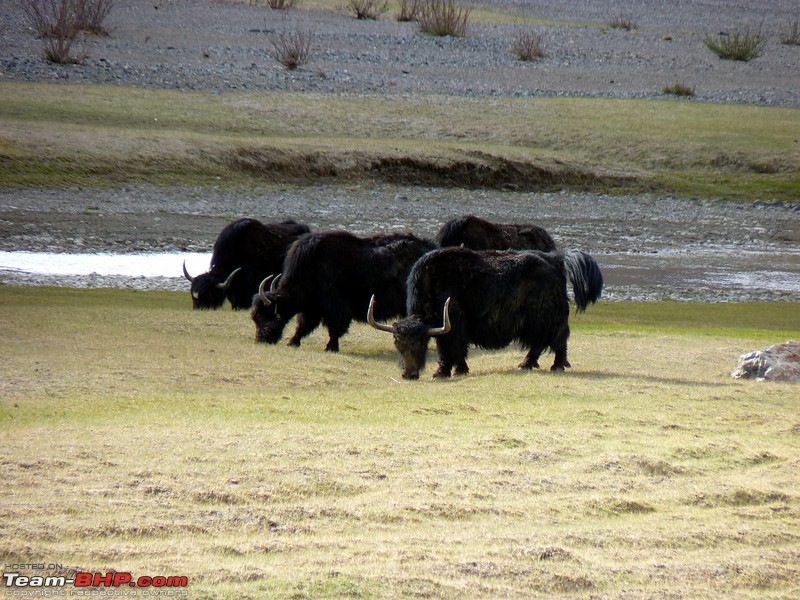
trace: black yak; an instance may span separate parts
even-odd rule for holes
[[[466,360],[470,343],[486,349],[500,349],[515,341],[530,350],[519,367],[524,369],[537,368],[540,355],[548,347],[556,354],[551,370],[562,370],[570,365],[567,359],[569,305],[567,291],[567,278],[571,282],[577,308],[582,311],[600,298],[603,283],[601,271],[593,258],[582,251],[488,251],[478,252],[464,248],[448,248],[434,251],[421,258],[412,268],[408,281],[407,318],[388,326],[376,322],[382,300],[377,292],[370,303],[367,320],[374,328],[393,333],[396,347],[400,354],[402,377],[416,380],[424,367],[429,337],[435,337],[439,356],[439,367],[433,377],[449,377],[454,366],[456,374],[466,374],[469,370]]]
[[[439,247],[445,247],[462,246],[474,250],[492,250],[527,249],[548,252],[556,249],[556,243],[544,228],[531,224],[500,224],[490,222],[472,215],[467,215],[447,221],[438,231],[435,240]]]
[[[265,224],[253,218],[242,218],[231,223],[222,230],[214,244],[209,272],[192,277],[188,272],[184,263],[183,272],[185,277],[191,284],[190,290],[194,309],[216,309],[221,307],[227,296],[234,310],[249,308],[261,281],[267,276],[280,270],[290,244],[300,236],[309,233],[309,226],[290,221]]]
[[[311,234],[295,242],[289,249],[281,275],[270,281],[264,281],[253,300],[251,314],[256,327],[256,342],[278,343],[287,322],[294,316],[298,316],[297,330],[288,345],[299,346],[302,338],[312,332],[321,322],[327,327],[330,338],[325,351],[339,351],[339,338],[348,331],[352,319],[365,320],[371,293],[378,292],[385,301],[378,312],[379,318],[385,319],[404,316],[406,304],[406,280],[412,265],[425,253],[436,248],[432,241],[420,239],[410,234],[392,234],[361,238],[344,231],[335,231]],[[265,290],[267,282],[271,283],[269,291]]]

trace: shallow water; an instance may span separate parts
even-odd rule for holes
[[[123,254],[99,253],[56,253],[19,251],[21,252],[0,252],[0,271],[44,275],[76,276],[103,275],[112,275],[132,277],[170,277],[183,278],[182,265],[185,260],[188,272],[193,275],[208,271],[211,253],[145,253]]]
[[[610,252],[593,254],[601,267],[605,279],[604,300],[619,301],[664,299],[709,302],[718,301],[753,301],[776,300],[800,301],[800,251],[778,254],[766,252],[703,247],[690,250],[667,250],[645,253]],[[90,253],[0,252],[0,282],[11,284],[68,285],[79,287],[135,287],[145,289],[189,289],[182,273],[184,260],[190,274],[197,275],[208,270],[211,253],[132,253],[128,254]]]

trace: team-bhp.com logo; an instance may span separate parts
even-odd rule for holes
[[[98,588],[111,588],[101,595],[110,596],[137,595],[140,590],[142,596],[181,596],[186,594],[185,589],[188,585],[188,578],[184,576],[141,576],[134,578],[131,572],[75,572],[69,576],[49,574],[45,565],[6,565],[7,571],[1,575],[6,588],[6,596],[14,597],[35,596],[91,596],[98,595]],[[21,570],[37,572],[45,570],[45,574],[22,575]],[[121,593],[127,590],[133,593]]]

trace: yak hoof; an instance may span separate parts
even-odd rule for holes
[[[440,368],[433,374],[432,379],[436,380],[437,379],[441,379],[450,378],[451,374],[450,369],[446,369]]]
[[[300,347],[301,343],[299,339],[291,338],[293,339],[290,339],[287,345],[291,347]]]
[[[520,369],[529,370],[534,368],[538,369],[540,367],[538,361],[533,360],[535,361],[530,362],[526,360],[521,363],[518,367]]]
[[[565,371],[565,366],[570,366],[569,364],[565,365],[559,364],[553,364],[550,370],[554,372],[558,371],[562,372]]]
[[[339,352],[339,347],[338,343],[330,342],[326,345],[325,350],[327,352]]]

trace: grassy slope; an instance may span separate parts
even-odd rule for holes
[[[350,97],[279,93],[228,94],[223,96],[110,87],[0,83],[0,152],[4,185],[37,186],[59,184],[103,185],[137,179],[173,183],[221,180],[237,183],[249,178],[292,179],[371,177],[416,182],[496,186],[589,188],[607,191],[651,190],[688,195],[796,200],[800,195],[800,155],[794,134],[800,127],[800,111],[794,109],[704,104],[685,102],[563,98],[555,99],[489,99]]]
[[[188,294],[0,287],[0,463],[4,561],[59,562],[90,570],[114,568],[140,575],[188,575],[192,597],[551,597],[557,593],[611,597],[796,597],[800,590],[800,495],[800,431],[796,386],[730,380],[728,374],[740,353],[800,335],[799,305],[600,304],[571,319],[570,373],[516,372],[522,351],[472,352],[472,375],[450,381],[401,383],[389,336],[356,324],[335,357],[321,352],[326,336],[316,333],[301,349],[255,346],[247,313],[190,311]]]

